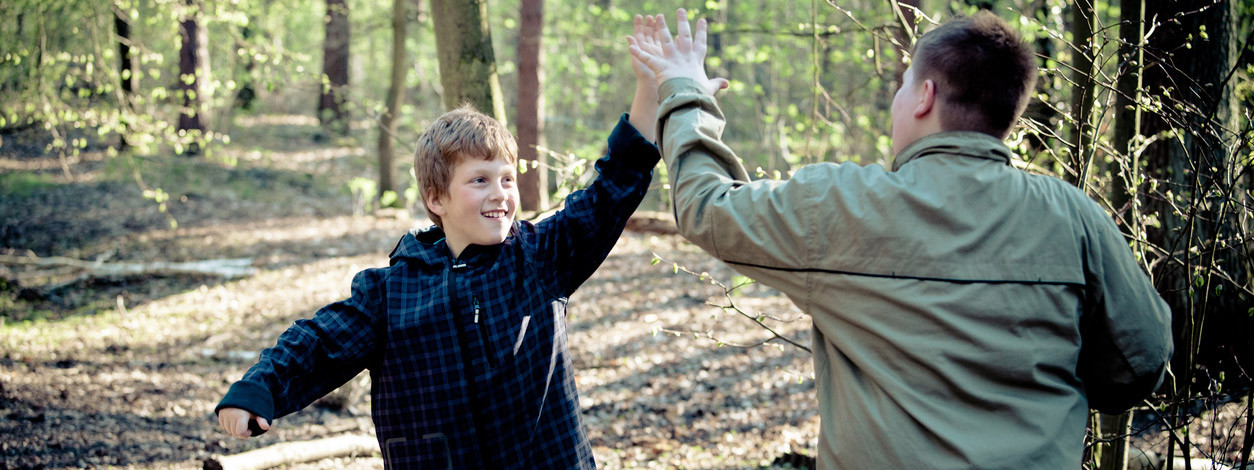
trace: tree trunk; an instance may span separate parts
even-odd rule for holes
[[[322,127],[327,131],[336,135],[347,135],[349,128],[350,115],[346,106],[349,78],[350,37],[349,8],[346,0],[326,0],[326,8],[323,68],[323,80],[317,113]]]
[[[403,100],[405,79],[407,67],[405,43],[407,36],[407,18],[406,5],[410,0],[393,0],[392,33],[392,59],[391,82],[385,103],[386,107],[380,119],[380,129],[378,137],[379,176],[378,187],[378,196],[381,202],[385,193],[389,191],[396,192],[394,172],[394,142],[399,114]]]
[[[544,165],[544,155],[536,150],[536,146],[542,145],[544,116],[543,77],[541,48],[544,16],[543,12],[544,0],[520,0],[520,23],[518,47],[518,96],[516,120],[519,160],[527,163],[535,161],[541,164],[533,168],[529,163],[525,167],[525,172],[519,175],[520,209],[530,211],[542,210],[547,206],[547,170]]]
[[[1069,169],[1065,174],[1068,181],[1084,190],[1095,151],[1092,145],[1094,130],[1093,123],[1093,112],[1094,94],[1096,90],[1093,74],[1093,32],[1096,13],[1090,0],[1071,3],[1072,52],[1072,63],[1073,71],[1071,108],[1074,121],[1071,131]]]
[[[1139,203],[1137,192],[1142,175],[1139,155],[1139,151],[1132,148],[1141,128],[1140,108],[1137,102],[1141,85],[1141,67],[1143,63],[1140,44],[1144,33],[1142,16],[1144,0],[1130,0],[1121,3],[1121,12],[1118,74],[1116,85],[1114,134],[1112,144],[1117,154],[1115,158],[1116,164],[1112,170],[1112,183],[1111,198],[1116,220],[1121,220],[1125,233],[1129,233],[1134,250],[1139,256],[1145,253]],[[1128,466],[1128,440],[1130,432],[1131,413],[1127,412],[1117,416],[1101,414],[1101,438],[1111,442],[1101,451],[1098,470],[1125,470]]]
[[[177,125],[178,131],[186,136],[186,156],[199,154],[201,141],[206,130],[208,104],[209,59],[207,45],[207,32],[201,19],[201,6],[198,0],[183,0],[186,10],[180,25],[180,34],[181,42],[179,67],[180,73],[178,84],[179,94],[182,98],[182,107]]]
[[[256,63],[250,50],[252,46],[251,42],[254,34],[254,26],[257,22],[257,18],[249,16],[248,24],[240,28],[240,37],[236,42],[236,48],[248,51],[241,59],[241,65],[244,70],[239,89],[233,102],[233,106],[244,111],[251,111],[256,95],[254,71],[255,73]]]
[[[1104,442],[1095,447],[1098,457],[1097,470],[1125,470],[1128,466],[1128,437],[1130,433],[1130,428],[1132,415],[1131,410],[1117,415],[1098,413],[1100,423],[1098,432],[1096,432]]]
[[[1142,178],[1140,153],[1133,148],[1135,137],[1141,133],[1141,108],[1138,103],[1141,86],[1141,69],[1144,64],[1141,43],[1144,33],[1143,9],[1145,0],[1130,0],[1121,3],[1121,11],[1118,73],[1114,109],[1114,133],[1112,145],[1116,152],[1119,171],[1112,172],[1112,189],[1111,200],[1118,218],[1126,221],[1125,230],[1134,234],[1139,232],[1140,201],[1135,196],[1139,189],[1139,182]]]
[[[1144,94],[1168,100],[1154,113],[1144,115],[1145,134],[1162,136],[1145,151],[1148,175],[1155,180],[1155,192],[1147,196],[1147,207],[1161,223],[1147,231],[1148,241],[1166,252],[1152,270],[1159,291],[1171,306],[1176,346],[1172,367],[1177,378],[1171,393],[1181,407],[1192,394],[1192,380],[1199,366],[1205,366],[1207,377],[1216,377],[1227,369],[1229,378],[1242,376],[1232,365],[1249,359],[1252,321],[1247,314],[1252,304],[1248,294],[1250,259],[1238,237],[1246,236],[1238,218],[1248,201],[1237,179],[1241,168],[1238,153],[1231,151],[1236,116],[1231,71],[1235,61],[1234,15],[1231,2],[1146,0],[1144,17],[1157,19],[1145,49]],[[1184,433],[1182,446],[1189,446],[1189,435]]]
[[[441,84],[444,90],[443,100],[446,108],[450,110],[468,103],[506,125],[503,97],[496,66],[486,8],[486,0],[432,0],[432,18],[434,23]]]
[[[120,87],[125,97],[129,98],[136,88],[135,65],[135,59],[132,54],[130,31],[130,23],[126,12],[114,5],[114,24],[117,37],[119,58],[118,69],[120,81]]]
[[[119,102],[121,131],[120,129],[117,151],[125,151],[129,146],[127,135],[129,131],[129,123],[132,95],[136,89],[135,58],[132,54],[130,24],[127,12],[115,4],[114,9],[114,23],[118,46],[118,69],[120,96]]]

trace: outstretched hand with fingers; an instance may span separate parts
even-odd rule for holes
[[[652,15],[645,17],[636,14],[633,21],[633,35],[625,37],[631,47],[637,47],[654,56],[662,56],[662,49],[654,34],[656,18]],[[652,84],[654,90],[660,84],[654,71],[632,53],[632,67],[639,83],[647,81]]]
[[[677,34],[673,38],[663,15],[648,17],[641,22],[637,33],[629,40],[631,54],[641,63],[649,68],[656,76],[659,83],[672,78],[683,77],[690,78],[702,85],[707,92],[711,94],[728,86],[727,80],[722,78],[709,78],[704,69],[704,62],[706,51],[707,22],[703,19],[698,19],[695,31],[691,30],[685,9],[679,9],[676,14],[677,24]]]

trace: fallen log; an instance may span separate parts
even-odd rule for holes
[[[7,269],[0,269],[0,279],[20,288],[23,298],[45,298],[50,292],[81,281],[94,278],[117,278],[152,275],[184,275],[188,274],[220,276],[230,279],[253,274],[252,259],[248,258],[218,259],[188,262],[105,262],[101,259],[91,261],[62,257],[39,257],[32,255],[20,255],[0,254],[0,265],[34,267],[34,269],[16,271]]]
[[[667,212],[637,211],[628,219],[625,230],[640,233],[673,234],[677,234],[678,230],[672,214]]]
[[[255,273],[251,258],[218,259],[187,262],[153,262],[141,263],[88,261],[63,257],[47,257],[0,255],[0,263],[11,265],[23,265],[77,270],[94,277],[114,277],[140,275],[201,274],[235,278]]]
[[[379,450],[378,441],[372,436],[356,434],[348,434],[339,436],[314,440],[280,443],[234,455],[224,456],[213,456],[203,461],[203,470],[261,470],[279,466],[309,462],[336,457],[367,455],[376,455]]]

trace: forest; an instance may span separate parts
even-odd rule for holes
[[[1254,3],[1247,0],[703,0],[320,0],[0,0],[0,469],[121,468],[383,468],[370,414],[369,375],[363,374],[256,439],[233,439],[216,427],[215,403],[289,324],[346,295],[354,272],[381,265],[406,229],[429,226],[411,169],[418,136],[441,113],[465,102],[505,123],[518,140],[522,219],[539,220],[559,208],[565,196],[589,182],[610,130],[631,105],[635,82],[627,50],[633,15],[687,11],[710,22],[707,70],[731,83],[717,98],[729,121],[723,136],[755,178],[783,180],[804,165],[825,161],[889,166],[893,159],[890,109],[916,37],[946,19],[987,9],[1010,22],[1035,48],[1040,74],[1028,109],[1008,140],[1017,169],[1061,178],[1084,191],[1110,214],[1171,312],[1175,350],[1167,380],[1148,400],[1122,415],[1090,414],[1083,469],[1249,469],[1254,438],[1254,238],[1251,234],[1254,193]],[[606,262],[571,299],[567,320],[584,424],[600,468],[814,468],[818,426],[809,319],[783,295],[740,275],[676,234],[665,165],[658,165],[647,197]]]

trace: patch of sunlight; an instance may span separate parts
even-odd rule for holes
[[[218,150],[223,154],[241,161],[269,163],[301,164],[327,162],[346,157],[366,156],[365,149],[358,147],[332,147],[330,148],[315,148],[307,150],[287,151],[229,148]]]
[[[65,156],[64,161],[55,154],[47,153],[35,158],[12,159],[0,157],[0,170],[25,171],[44,171],[61,170],[67,166],[75,177],[76,181],[81,179],[81,169],[75,167],[81,163],[104,161],[107,157],[103,151],[84,151],[76,155]]]
[[[73,317],[57,321],[34,321],[0,326],[0,348],[38,357],[55,357],[100,349],[113,344],[125,344],[135,348],[152,348],[184,343],[189,340],[242,329],[256,329],[260,324],[294,316],[310,316],[318,308],[347,296],[352,276],[377,258],[377,253],[361,256],[326,259],[303,265],[262,272],[252,277],[199,288],[137,306],[122,306],[87,317]]]
[[[140,237],[143,242],[175,238],[193,239],[203,247],[226,246],[246,246],[260,243],[275,244],[286,244],[300,242],[314,242],[367,235],[377,231],[383,231],[387,240],[398,238],[411,226],[419,226],[421,220],[413,221],[344,215],[326,218],[290,217],[232,223],[221,223],[207,226],[155,231]]]
[[[240,115],[235,118],[235,124],[242,126],[275,125],[308,126],[318,126],[318,121],[314,116],[301,114],[261,114],[259,115]]]

